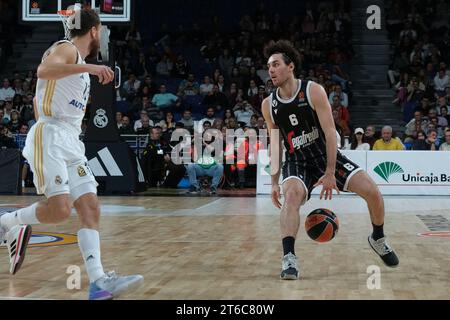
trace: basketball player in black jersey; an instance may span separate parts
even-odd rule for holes
[[[299,271],[294,246],[300,223],[299,209],[310,197],[310,193],[315,186],[322,185],[320,198],[331,199],[333,190],[354,192],[367,201],[374,232],[367,238],[370,245],[387,266],[394,267],[398,265],[399,261],[394,251],[387,243],[383,232],[384,216],[384,205],[382,196],[376,184],[361,168],[338,151],[336,131],[327,94],[322,86],[312,81],[300,80],[294,77],[300,62],[299,52],[287,41],[271,42],[265,49],[265,54],[268,59],[269,74],[276,90],[262,102],[262,109],[271,137],[271,165],[276,171],[272,176],[272,200],[275,206],[281,209],[280,219],[283,250],[281,279],[298,279]],[[279,169],[281,160],[281,140],[283,140],[286,150],[286,160],[282,168],[283,177],[282,184],[285,204],[280,203]],[[273,129],[279,129],[279,141],[277,141]]]

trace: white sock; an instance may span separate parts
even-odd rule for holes
[[[90,282],[92,283],[101,278],[104,274],[103,267],[101,263],[100,244],[100,239],[98,230],[83,228],[78,231],[78,241],[79,247],[83,257]]]
[[[16,225],[23,224],[32,225],[41,224],[37,218],[36,213],[36,209],[38,205],[38,201],[30,206],[25,208],[20,209],[16,211],[4,214],[0,218],[0,225],[9,230]]]

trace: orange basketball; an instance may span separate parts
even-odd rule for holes
[[[319,208],[309,213],[305,221],[305,228],[307,233],[310,238],[316,241],[321,242],[326,242],[332,240],[335,236],[339,228],[339,221],[336,215],[331,211],[327,209]]]

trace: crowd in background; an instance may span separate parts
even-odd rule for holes
[[[247,158],[244,162],[222,167],[206,159],[187,167],[175,165],[170,158],[171,144],[170,137],[176,128],[202,133],[210,127],[224,133],[228,129],[237,133],[257,134],[267,127],[261,113],[261,103],[274,89],[267,70],[263,47],[269,40],[283,38],[290,40],[301,53],[302,63],[297,69],[297,76],[301,79],[313,80],[322,85],[327,92],[342,149],[381,150],[449,150],[450,139],[448,107],[450,103],[449,32],[440,21],[448,16],[449,9],[445,1],[404,1],[404,6],[391,0],[387,22],[392,40],[395,45],[388,80],[396,94],[394,104],[403,109],[406,123],[405,137],[396,137],[389,126],[361,128],[351,121],[352,82],[349,73],[349,65],[352,59],[350,10],[349,1],[337,1],[307,2],[300,15],[295,13],[288,19],[281,19],[279,13],[266,11],[263,3],[252,12],[243,15],[233,32],[222,28],[220,18],[213,16],[208,24],[193,23],[191,27],[162,25],[156,38],[142,39],[139,26],[112,28],[112,39],[115,45],[115,57],[125,80],[116,91],[116,123],[121,135],[148,135],[148,142],[141,156],[149,186],[175,187],[183,176],[188,175],[192,192],[197,192],[201,187],[196,176],[211,176],[212,193],[219,187],[246,187],[255,185],[255,166],[249,164],[249,159],[255,151],[249,144],[225,146],[224,156],[236,157],[239,147],[243,148]],[[1,147],[23,147],[24,137],[35,121],[32,104],[37,80],[35,69],[23,74],[15,73],[8,77],[1,77],[0,96],[0,117]],[[0,43],[8,38],[9,10],[0,10]],[[12,47],[2,46],[0,61],[11,53]],[[3,9],[7,9],[7,2],[2,2]]]
[[[450,6],[446,0],[427,0],[423,1],[411,0],[391,1],[387,9],[386,22],[393,45],[392,62],[389,69],[388,76],[389,83],[395,92],[393,106],[402,109],[406,125],[403,140],[406,148],[417,150],[436,150],[441,149],[448,150],[450,117],[448,113],[450,104],[450,33],[448,21],[450,21]]]

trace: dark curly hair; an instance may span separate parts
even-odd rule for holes
[[[75,15],[70,16],[69,21],[72,23],[73,19],[80,18],[80,24],[79,28],[70,28],[70,35],[71,39],[86,35],[90,31],[92,27],[98,27],[101,22],[98,14],[95,10],[91,9],[82,9]]]
[[[282,54],[283,59],[286,65],[288,65],[292,62],[294,65],[294,74],[298,74],[300,72],[301,60],[300,54],[290,41],[286,40],[280,40],[276,41],[276,42],[272,40],[265,46],[264,51],[264,55],[267,59],[274,54]]]

